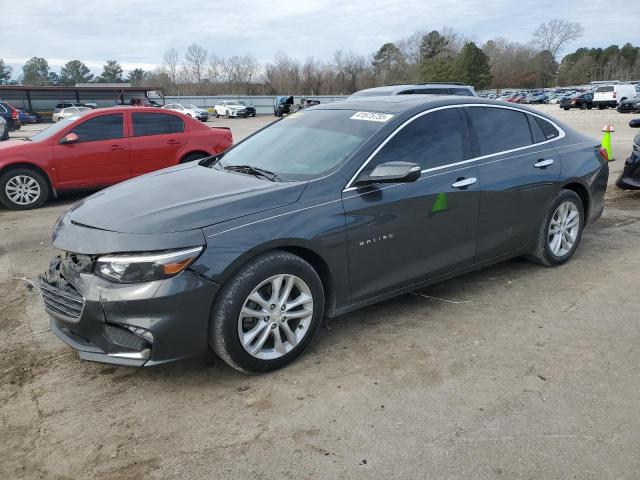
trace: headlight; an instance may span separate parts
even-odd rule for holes
[[[94,270],[96,274],[108,280],[120,283],[137,283],[157,280],[174,276],[178,274],[194,262],[202,251],[204,247],[197,247],[187,249],[151,254],[135,254],[109,255],[98,257]]]

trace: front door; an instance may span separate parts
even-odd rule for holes
[[[467,123],[461,108],[447,108],[420,116],[404,127],[380,150],[361,173],[368,174],[379,164],[396,160],[418,163],[422,169],[422,177],[414,183],[382,184],[359,188],[348,188],[342,193],[346,220],[352,302],[357,302],[472,263],[476,252],[476,233],[479,201],[478,174],[475,166],[463,162],[471,157]]]
[[[122,113],[94,116],[74,126],[63,134],[74,133],[78,136],[78,142],[67,144],[55,143],[53,147],[53,156],[58,180],[59,188],[87,188],[113,184],[129,178],[131,173],[129,158],[129,139],[125,137],[124,126],[124,117]]]

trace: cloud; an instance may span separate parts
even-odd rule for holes
[[[281,51],[301,59],[311,56],[327,60],[336,49],[351,50],[368,55],[385,42],[398,40],[418,30],[431,30],[447,26],[481,43],[498,35],[519,41],[528,41],[537,24],[552,18],[561,18],[582,23],[585,27],[585,37],[569,47],[621,45],[632,40],[630,32],[636,32],[635,16],[624,14],[623,9],[606,9],[608,29],[602,26],[602,3],[591,0],[558,2],[554,0],[539,0],[535,3],[512,0],[448,0],[444,2],[426,2],[422,0],[260,0],[159,2],[155,0],[104,0],[97,2],[83,0],[11,2],[0,0],[10,21],[3,23],[3,39],[14,39],[4,43],[2,52],[6,62],[19,69],[26,59],[36,56],[45,57],[55,71],[68,60],[81,59],[97,74],[106,59],[116,59],[128,70],[137,67],[151,69],[160,64],[164,50],[175,47],[182,55],[190,43],[197,43],[219,56],[251,54],[262,62],[270,60],[276,52]]]

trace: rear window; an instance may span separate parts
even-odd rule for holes
[[[450,88],[449,90],[450,94],[454,95],[465,96],[474,96],[473,92],[470,89],[466,88]]]
[[[598,87],[596,91],[600,93],[605,92],[613,92],[614,90],[614,86],[600,86],[602,87]]]
[[[530,128],[525,114],[521,112],[504,108],[486,107],[471,107],[467,109],[477,138],[480,156],[488,155],[527,146],[532,144],[532,138]]]
[[[445,95],[449,95],[449,89],[445,88],[422,88],[418,89],[415,89],[414,93],[419,94]]]
[[[184,124],[182,120],[175,115],[155,113],[132,113],[133,127],[133,137],[180,133],[184,132]]]

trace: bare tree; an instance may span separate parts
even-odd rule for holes
[[[568,43],[581,37],[584,33],[584,29],[582,25],[578,23],[570,22],[558,19],[553,19],[545,23],[539,25],[533,34],[535,46],[541,51],[548,50],[555,57],[560,50]]]
[[[196,44],[193,44],[189,46],[185,55],[186,65],[193,76],[195,82],[199,84],[203,82],[206,61],[207,63],[208,54],[206,49]]]
[[[166,71],[174,85],[177,83],[177,79],[179,60],[179,54],[177,50],[172,48],[165,51],[163,58],[163,64],[166,70]]]

